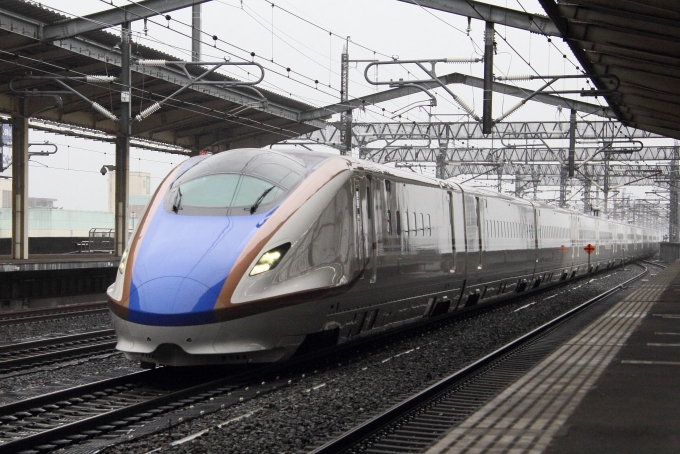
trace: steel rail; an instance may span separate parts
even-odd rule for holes
[[[0,313],[0,326],[4,326],[41,321],[46,321],[85,315],[93,315],[101,313],[108,313],[108,307],[106,302],[92,302],[51,308],[35,309]]]
[[[627,285],[643,277],[649,270],[640,264],[645,270],[638,275],[594,297],[524,335],[501,347],[473,363],[454,373],[403,401],[336,438],[313,450],[309,454],[336,454],[347,449],[380,430],[397,419],[428,402],[472,375],[485,368],[544,333],[582,311],[582,310],[622,289]]]
[[[647,260],[641,260],[641,262],[645,263],[665,269],[668,266],[663,264]]]
[[[265,366],[261,368],[211,380],[162,395],[106,411],[52,428],[0,444],[0,454],[9,453],[14,453],[47,444],[53,441],[63,439],[105,426],[112,421],[121,421],[152,410],[166,407],[164,411],[190,405],[179,402],[187,399],[196,402],[208,399],[207,395],[213,396],[223,393],[219,390],[232,382],[238,382],[255,378],[291,365],[289,364],[271,366]],[[80,395],[87,394],[106,388],[110,388],[116,384],[120,387],[125,384],[127,389],[120,392],[129,391],[131,378],[141,379],[153,385],[155,374],[162,374],[165,368],[149,371],[138,372],[113,379],[72,388],[0,407],[0,419],[12,416],[8,412],[15,413],[35,409],[37,405],[67,400],[67,395],[72,399]]]
[[[114,329],[106,329],[104,330],[90,331],[82,333],[48,338],[23,342],[1,345],[0,346],[0,356],[4,353],[17,352],[23,350],[27,350],[35,348],[46,347],[73,342],[106,336],[110,336],[115,334]]]
[[[113,350],[117,342],[114,338],[115,333],[113,329],[103,330],[40,340],[0,346],[0,370],[6,372],[37,365],[47,362],[52,362],[92,353],[109,350]]]

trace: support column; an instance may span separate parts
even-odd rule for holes
[[[559,200],[559,204],[560,208],[566,208],[566,198],[567,188],[568,170],[568,166],[562,166],[560,174],[560,185]]]
[[[19,107],[18,111],[11,116],[12,128],[12,259],[28,259],[28,133],[28,119],[25,115],[25,99],[18,99]]]
[[[485,31],[484,71],[483,94],[483,134],[491,134],[493,124],[492,117],[493,70],[493,53],[495,32],[494,29],[494,23],[486,21]]]
[[[609,206],[609,167],[608,162],[609,158],[609,154],[605,150],[604,155],[604,181],[603,188],[604,208],[604,212],[607,216],[609,212],[608,204]]]
[[[201,61],[201,4],[197,4],[192,6],[192,61],[195,62]]]
[[[574,178],[575,166],[575,152],[576,130],[576,111],[572,109],[570,115],[570,122],[569,145],[568,168],[568,174],[569,178]]]
[[[131,107],[130,78],[130,22],[124,22],[121,29],[121,47],[122,59],[120,80],[122,85],[121,100],[120,128],[116,143],[115,205],[115,255],[121,257],[126,247],[128,232],[127,221],[129,166],[129,146]]]
[[[436,160],[436,178],[441,179],[446,179],[445,173],[446,163],[447,154],[446,153],[446,148],[440,148]]]
[[[672,243],[680,243],[680,204],[678,183],[680,185],[680,178],[678,178],[678,171],[680,171],[679,158],[680,160],[680,151],[676,141],[673,153],[673,157],[670,168],[670,192],[669,215],[669,220],[668,241]]]
[[[446,179],[446,171],[447,153],[449,141],[449,130],[450,129],[446,128],[446,133],[444,137],[440,136],[438,139],[439,145],[439,152],[437,156],[436,169],[436,177],[440,179]]]
[[[590,215],[592,211],[591,206],[591,183],[588,178],[583,178],[583,212]],[[589,172],[586,166],[584,166],[583,171],[586,177],[588,177]]]

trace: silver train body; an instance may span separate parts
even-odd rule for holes
[[[302,343],[340,344],[428,318],[495,301],[588,274],[587,243],[595,246],[589,262],[593,272],[653,254],[658,248],[658,232],[419,175],[355,159],[310,152],[282,152],[246,149],[193,159],[171,173],[154,196],[132,239],[115,283],[107,290],[118,341],[117,348],[134,360],[172,365],[222,364],[283,361],[291,357]],[[279,194],[252,211],[251,202],[224,211],[205,213],[183,204],[175,213],[178,187],[186,195],[199,176],[225,174],[256,176],[276,188]],[[290,170],[286,177],[270,176],[273,168]]]

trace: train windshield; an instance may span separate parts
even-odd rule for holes
[[[304,164],[294,159],[276,152],[261,150],[244,150],[237,153],[221,153],[202,160],[182,174],[174,183],[166,196],[164,205],[165,211],[183,215],[234,216],[262,213],[284,198],[303,178],[306,172]]]
[[[180,205],[195,207],[216,208],[223,208],[244,206],[251,207],[256,203],[262,194],[268,193],[260,200],[260,204],[266,204],[274,200],[282,193],[282,189],[266,181],[245,175],[231,174],[214,174],[191,180],[179,186],[178,190],[181,194]]]

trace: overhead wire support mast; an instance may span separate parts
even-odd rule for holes
[[[607,90],[559,90],[551,91],[551,94],[580,94],[580,96],[589,96],[620,95],[617,91],[620,84],[620,80],[617,76],[609,74],[600,75],[586,74],[578,75],[529,75],[507,76],[499,76],[495,78],[498,81],[542,80],[547,81],[542,87],[534,91],[529,94],[517,104],[509,109],[494,121],[494,123],[499,123],[517,110],[534,97],[542,92],[555,82],[561,79],[587,79],[591,78],[610,79],[614,82],[615,87]]]
[[[491,134],[493,125],[492,114],[493,73],[493,59],[495,47],[495,34],[494,23],[487,21],[485,27],[485,39],[484,62],[483,115],[483,133],[486,135]]]
[[[121,25],[121,66],[120,81],[122,89],[120,95],[120,120],[118,124],[119,128],[115,143],[115,163],[116,171],[115,175],[114,214],[114,234],[115,238],[114,245],[114,255],[121,258],[123,264],[126,259],[126,254],[128,242],[128,227],[127,223],[128,207],[129,173],[130,140],[131,130],[131,69],[130,65],[131,53],[131,24],[130,20],[125,20]],[[126,11],[124,19],[129,17]]]
[[[352,135],[352,111],[351,108],[341,112],[341,124],[340,134],[341,144],[341,155],[345,155],[351,153],[351,149],[352,143],[351,139]],[[350,38],[348,35],[341,57],[341,86],[340,90],[341,104],[347,104],[349,99],[348,95],[349,85],[349,56],[348,51]]]
[[[63,103],[61,96],[74,94],[86,102],[90,104],[93,109],[111,120],[118,122],[119,118],[117,116],[97,102],[91,100],[64,82],[69,81],[83,81],[89,83],[110,83],[117,82],[119,79],[113,76],[91,75],[86,76],[73,77],[61,76],[23,76],[13,78],[9,83],[9,87],[11,92],[23,97],[54,97],[58,105],[62,107]],[[20,80],[37,80],[52,81],[66,89],[65,91],[55,90],[47,90],[41,91],[33,89],[17,90],[13,87],[13,83]]]
[[[436,99],[423,84],[430,83],[436,83],[450,95],[458,105],[477,121],[481,122],[482,120],[466,102],[452,92],[440,79],[436,74],[435,67],[437,63],[477,63],[484,60],[479,58],[470,59],[444,58],[444,59],[409,60],[375,61],[368,64],[365,69],[364,76],[368,83],[374,85],[387,85],[393,88],[398,87],[411,86],[419,88],[431,97],[436,105]],[[370,68],[375,66],[398,65],[403,65],[405,64],[415,64],[428,75],[431,79],[402,80],[404,79],[385,81],[375,81],[370,78],[368,72]],[[430,64],[431,69],[426,68],[425,64]]]
[[[171,100],[190,87],[197,85],[213,85],[223,87],[240,87],[248,89],[254,92],[261,98],[261,102],[264,108],[267,108],[268,102],[266,98],[260,91],[252,86],[259,84],[264,78],[264,68],[259,63],[253,62],[233,62],[229,61],[215,62],[193,62],[179,61],[157,60],[139,60],[134,63],[141,66],[165,66],[163,67],[175,66],[181,68],[184,72],[189,81],[177,90],[160,101],[154,103],[135,116],[134,121],[138,122],[143,120],[160,109],[162,105]],[[258,67],[261,73],[259,78],[254,81],[237,81],[239,80],[227,81],[223,80],[217,81],[204,79],[222,66],[253,66]],[[195,78],[187,71],[187,66],[209,66],[213,66]]]

